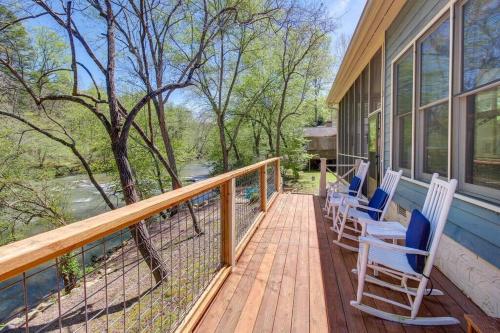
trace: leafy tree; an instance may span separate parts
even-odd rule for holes
[[[95,178],[91,166],[82,154],[75,139],[65,126],[53,114],[68,104],[94,116],[107,136],[109,150],[112,154],[125,204],[131,204],[141,200],[141,195],[129,153],[129,140],[134,130],[175,181],[177,176],[173,167],[161,154],[158,148],[137,121],[137,117],[149,103],[172,91],[192,85],[192,77],[205,61],[205,50],[219,30],[230,24],[237,24],[241,13],[238,1],[214,10],[198,2],[183,2],[177,18],[164,26],[173,30],[171,42],[181,41],[181,36],[176,32],[190,30],[195,38],[191,41],[188,59],[182,59],[182,75],[169,82],[153,87],[148,86],[146,91],[136,91],[137,99],[130,105],[125,104],[120,95],[120,74],[128,68],[120,67],[120,58],[132,59],[132,67],[144,65],[135,56],[136,48],[127,39],[127,33],[122,30],[122,22],[132,19],[142,27],[142,21],[149,15],[153,16],[157,1],[141,2],[141,7],[137,9],[134,2],[89,1],[81,5],[70,2],[58,4],[35,0],[35,7],[27,6],[23,10],[31,15],[6,23],[10,26],[18,25],[20,20],[35,19],[41,15],[46,15],[65,32],[68,43],[64,44],[69,60],[56,67],[57,61],[44,56],[44,52],[35,46],[30,48],[52,62],[33,62],[34,57],[28,57],[24,48],[4,49],[0,57],[0,66],[19,91],[31,99],[31,110],[37,110],[37,117],[43,118],[43,126],[26,114],[0,110],[0,115],[16,120],[29,128],[66,147],[77,157],[95,186],[111,209],[115,207]],[[167,271],[158,252],[150,240],[147,224],[143,221],[128,227],[140,252],[149,266],[157,282],[165,280]],[[94,91],[90,94],[82,90],[78,79],[82,73],[89,75],[94,85]],[[92,73],[80,60],[81,54],[76,51],[76,42],[84,51],[85,55],[99,71]],[[51,74],[56,72],[70,72],[70,84],[57,85],[58,77]],[[84,34],[81,26],[86,24],[89,16],[95,20],[91,33]],[[102,79],[105,93],[101,93],[96,81],[97,76]],[[195,21],[185,19],[195,10],[199,11]],[[104,36],[97,43],[90,36]],[[106,56],[100,56],[101,46]],[[169,21],[169,15],[160,19]],[[157,48],[161,45],[152,39]]]

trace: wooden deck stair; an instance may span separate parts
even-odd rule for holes
[[[438,270],[434,269],[431,277],[434,286],[445,292],[445,296],[426,297],[421,310],[423,315],[451,315],[461,320],[461,325],[442,327],[422,327],[406,326],[382,320],[362,313],[350,306],[349,302],[355,298],[356,277],[350,270],[355,267],[357,254],[339,248],[332,243],[334,235],[322,216],[320,198],[311,195],[291,194],[280,194],[242,254],[232,272],[196,327],[197,332],[350,332],[463,332],[467,329],[463,313],[484,314],[481,310],[472,302]],[[399,311],[388,304],[371,300],[384,311]],[[371,285],[369,290],[399,296],[394,292]]]

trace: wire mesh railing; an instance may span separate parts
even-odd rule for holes
[[[267,186],[267,199],[269,199],[276,190],[276,186],[275,175],[276,175],[275,168],[276,166],[273,164],[269,164],[267,167],[267,180],[266,178]]]
[[[260,184],[258,171],[254,171],[236,178],[235,201],[235,215],[236,237],[236,244],[239,244],[243,238],[255,221],[261,210],[260,209]]]
[[[173,207],[148,221],[149,236],[146,240],[161,256],[161,265],[151,269],[147,262],[151,257],[141,255],[138,244],[131,238],[128,229],[123,229],[109,237],[90,244],[5,282],[0,288],[0,294],[23,295],[12,307],[12,313],[6,318],[0,319],[12,329],[24,329],[30,332],[52,332],[64,330],[73,332],[134,331],[153,331],[170,332],[174,330],[222,267],[221,248],[220,195],[218,190],[209,190],[194,198],[195,213],[193,218],[184,202]],[[53,287],[47,290],[31,290],[38,287],[40,280]],[[159,281],[154,278],[154,270],[164,270]],[[203,232],[196,232],[195,222]]]
[[[265,203],[261,195],[261,187],[267,185],[269,194],[269,178],[264,179],[258,175],[269,165],[280,162],[276,158],[193,184],[177,190],[79,222],[0,247],[0,332],[125,332],[173,332],[187,323],[202,297],[213,283],[234,261],[235,249],[251,228]],[[228,193],[225,189],[231,182],[236,189]],[[230,203],[234,203],[234,211],[226,209]],[[227,234],[227,227],[236,229]],[[228,235],[234,234],[236,239],[231,240]]]

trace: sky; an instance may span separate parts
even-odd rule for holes
[[[338,37],[344,35],[349,41],[354,31],[365,4],[367,0],[324,0],[324,4],[327,8],[331,17],[337,22],[337,29],[332,33],[331,40],[331,51],[334,55],[338,54]],[[86,54],[80,44],[76,42],[77,52],[80,58],[79,60],[87,65],[92,72],[99,70],[90,59],[82,59]],[[49,17],[43,17],[35,21],[37,26],[44,25],[56,30],[61,29],[55,25]],[[172,96],[172,101],[176,104],[186,104],[182,102],[187,98],[184,93],[174,93]],[[90,79],[84,75],[79,75],[82,86],[89,86],[91,83]],[[27,24],[31,28],[37,28],[32,24]],[[340,62],[341,58],[336,60]],[[340,63],[337,63],[336,69]],[[85,35],[86,31],[82,31]]]
[[[343,33],[349,36],[353,33],[366,2],[366,0],[330,0],[325,2],[331,16],[339,19],[339,23],[338,32]]]
[[[366,2],[366,0],[330,0],[325,2],[325,4],[329,11],[330,16],[337,21],[337,29],[332,33],[331,51],[333,55],[337,54],[338,42],[339,36],[344,35],[349,41],[355,29],[361,15]],[[337,67],[341,64],[337,64]]]

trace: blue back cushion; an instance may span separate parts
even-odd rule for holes
[[[349,195],[352,196],[356,196],[361,184],[361,180],[359,177],[355,176],[354,176],[351,181],[349,187]]]
[[[386,192],[379,188],[377,188],[369,201],[368,206],[379,210],[383,210],[386,204],[388,199],[388,195]],[[356,208],[360,211],[366,212],[372,219],[377,221],[380,219],[381,213],[381,212],[372,211],[367,209],[360,208]]]
[[[368,204],[369,207],[374,208],[379,210],[383,210],[386,204],[388,199],[388,195],[386,192],[379,188],[378,187],[375,191]],[[366,212],[369,214],[371,218],[375,220],[379,220],[381,215],[381,212],[370,211]]]
[[[412,213],[409,225],[407,229],[406,236],[406,241],[405,246],[413,248],[422,250],[426,250],[427,244],[429,239],[430,229],[430,223],[426,217],[418,210],[414,209]],[[425,256],[412,254],[406,254],[409,263],[414,270],[419,273],[422,273],[425,265]]]

